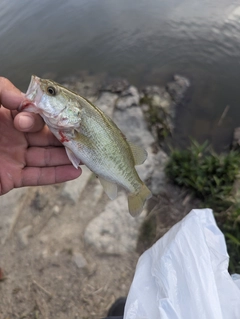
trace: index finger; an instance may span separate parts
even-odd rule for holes
[[[24,99],[25,98],[24,96],[19,89],[18,89],[7,79],[3,77],[0,77],[0,105],[2,104],[4,107],[9,109],[10,110],[16,110]]]

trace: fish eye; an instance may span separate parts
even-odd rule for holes
[[[48,88],[47,86],[47,91],[49,94],[50,95],[55,96],[56,94],[56,90],[53,86],[49,86]]]

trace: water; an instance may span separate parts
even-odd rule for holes
[[[106,72],[115,76],[122,76],[138,86],[146,84],[164,84],[175,72],[188,76],[193,82],[190,102],[178,110],[178,115],[176,136],[179,144],[184,144],[189,136],[197,137],[200,142],[207,139],[214,143],[216,150],[225,149],[228,145],[232,134],[233,128],[240,125],[240,92],[239,87],[240,63],[240,4],[238,0],[103,0],[54,0],[30,1],[1,0],[0,5],[0,40],[1,46],[0,55],[1,75],[6,76],[20,88],[26,90],[31,74],[41,75],[47,72],[54,72],[58,78],[75,73],[80,70],[88,70],[94,73]],[[227,104],[230,108],[220,127],[218,122]]]

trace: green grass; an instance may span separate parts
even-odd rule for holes
[[[206,141],[202,146],[193,140],[191,146],[186,150],[172,150],[169,161],[166,166],[166,173],[173,182],[182,187],[186,187],[193,192],[195,196],[201,199],[205,207],[212,208],[215,213],[216,220],[220,228],[223,232],[225,236],[230,257],[230,272],[240,272],[240,204],[233,191],[233,187],[239,176],[240,160],[240,153],[237,151],[231,151],[227,154],[216,155]]]

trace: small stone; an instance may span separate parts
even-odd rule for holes
[[[23,248],[27,247],[28,243],[28,239],[30,232],[32,228],[32,225],[29,225],[23,228],[18,232],[18,236],[19,242],[22,248]]]
[[[56,215],[58,215],[60,211],[60,209],[58,205],[55,205],[53,208],[53,213]]]
[[[74,253],[73,258],[74,263],[76,264],[78,268],[85,268],[87,266],[87,262],[84,256],[80,253]]]

